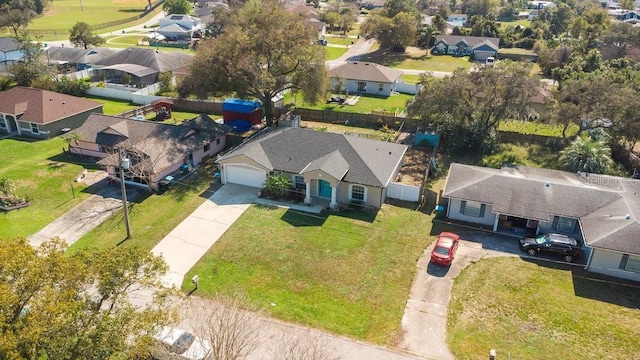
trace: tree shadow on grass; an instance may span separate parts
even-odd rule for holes
[[[357,60],[369,62],[373,62],[379,64],[390,67],[397,65],[410,58],[418,60],[425,60],[431,57],[426,55],[416,58],[411,57],[410,55],[405,52],[396,52],[390,51],[386,49],[378,49],[378,50],[365,54],[360,55]]]
[[[46,159],[51,162],[46,165],[51,169],[58,169],[64,167],[65,164],[71,164],[81,166],[86,169],[93,170],[97,170],[101,168],[95,163],[99,160],[94,157],[83,155],[75,154],[64,151],[63,147],[63,152],[53,156]]]
[[[328,213],[324,212],[320,214],[315,214],[307,213],[289,209],[282,215],[281,220],[285,221],[291,225],[296,227],[309,226],[321,227],[325,222],[328,216]],[[261,205],[253,205],[256,206],[267,206]]]

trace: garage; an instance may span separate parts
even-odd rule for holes
[[[225,179],[225,183],[230,183],[254,187],[262,188],[263,184],[266,179],[266,171],[262,170],[242,164],[226,164],[224,167]]]
[[[495,57],[496,55],[497,54],[493,51],[485,51],[477,50],[479,51],[474,51],[475,60],[480,61],[484,61],[489,57]]]

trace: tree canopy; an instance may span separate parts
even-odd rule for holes
[[[104,40],[99,36],[92,33],[90,26],[84,22],[77,22],[70,31],[70,35],[69,40],[76,48],[81,47],[85,49],[91,46],[97,46],[103,43]]]
[[[0,0],[0,27],[11,27],[13,30],[16,37],[18,36],[18,31],[20,28],[24,28],[37,16],[43,14],[47,1],[45,0]]]
[[[328,86],[327,70],[324,64],[324,48],[313,44],[317,37],[317,32],[299,16],[290,13],[274,0],[266,0],[259,4],[249,3],[230,14],[235,19],[217,38],[203,41],[198,50],[191,66],[191,75],[180,84],[179,92],[182,97],[192,93],[203,99],[211,95],[233,94],[242,98],[255,98],[261,101],[268,125],[272,125],[274,116],[272,102],[273,97],[286,90],[300,91],[307,103],[315,103],[324,99]]]
[[[155,257],[148,252],[139,249],[118,247],[91,254],[68,255],[64,253],[65,245],[61,240],[52,240],[35,249],[23,238],[0,240],[0,359],[93,359],[132,358],[147,354],[151,343],[149,336],[158,324],[166,323],[170,313],[164,307],[164,297],[159,296],[146,309],[140,309],[130,303],[128,296],[136,287],[157,285],[157,277],[168,269],[161,258]]]
[[[191,10],[191,3],[187,0],[165,0],[163,6],[163,10],[167,15],[172,14],[188,14]]]
[[[498,66],[481,68],[477,73],[458,68],[451,77],[439,78],[423,76],[421,80],[422,88],[407,108],[408,114],[423,121],[424,125],[432,127],[443,135],[443,143],[446,150],[453,152],[477,151],[484,152],[489,150],[495,138],[500,120],[526,118],[529,114],[530,98],[539,91],[539,81],[528,76],[530,67],[519,64],[504,62]]]

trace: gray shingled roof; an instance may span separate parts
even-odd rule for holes
[[[348,166],[346,174],[338,180],[352,183],[380,187],[386,186],[407,149],[407,146],[393,143],[356,137],[342,134],[315,131],[310,129],[287,128],[285,129],[270,129],[260,136],[252,139],[228,153],[218,161],[222,161],[239,156],[245,156],[260,164],[271,171],[275,170],[298,174],[311,168],[321,168],[336,174],[344,170],[344,166],[338,158],[342,157]],[[330,160],[334,162],[319,160],[327,156],[326,160]]]
[[[320,170],[324,172],[338,180],[342,179],[349,169],[349,164],[340,153],[338,149],[311,162],[300,172],[302,174],[318,170]]]
[[[366,81],[388,83],[392,83],[402,76],[402,71],[374,63],[357,61],[355,62],[348,62],[329,70],[329,75],[331,78],[335,78],[339,77],[345,79]]]
[[[65,47],[55,47],[51,46],[45,50],[47,54],[43,60],[44,61],[51,60],[49,61],[65,62],[73,64],[91,64],[99,60],[118,52],[118,50],[103,47],[84,49]]]
[[[209,119],[213,124],[204,124],[208,117],[195,119],[184,124],[178,125],[163,124],[150,121],[126,119],[124,118],[99,114],[92,114],[82,126],[74,131],[81,140],[105,145],[132,148],[148,155],[152,166],[156,171],[167,167],[182,159],[186,158],[189,153],[213,141],[218,137],[228,132],[228,126],[216,123]],[[117,165],[117,159],[114,155],[98,161],[103,165]]]
[[[164,72],[171,71],[187,67],[191,64],[193,56],[177,52],[159,52],[153,49],[133,48],[127,48],[95,62],[94,65],[110,66],[120,64],[134,64],[139,65],[153,69],[159,72]]]
[[[0,52],[7,52],[14,51],[19,49],[19,42],[14,39],[15,38],[7,37],[0,37]]]
[[[494,212],[527,218],[549,221],[556,215],[579,218],[586,245],[598,248],[640,254],[639,220],[640,216],[640,183],[636,180],[592,174],[585,175],[555,170],[524,167],[506,167],[495,169],[452,163],[442,197],[476,201],[492,204]]]
[[[499,48],[500,38],[484,37],[467,36],[453,35],[438,35],[435,42],[436,44],[441,41],[442,41],[449,45],[454,45],[462,41],[464,42],[473,48],[486,44],[498,50]]]

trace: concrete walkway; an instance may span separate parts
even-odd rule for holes
[[[220,237],[242,214],[254,201],[257,197],[259,189],[233,184],[226,184],[185,219],[152,249],[152,253],[162,256],[170,268],[168,272],[161,280],[165,286],[180,288],[185,275],[199,260]]]
[[[449,349],[446,342],[446,328],[448,307],[454,280],[464,268],[482,258],[500,256],[519,256],[518,240],[507,236],[477,231],[458,232],[462,239],[452,265],[448,267],[439,266],[430,263],[430,255],[435,242],[427,248],[417,263],[417,273],[413,283],[402,321],[402,328],[404,335],[399,347],[404,350],[427,358],[443,360],[449,360],[454,358]]]

